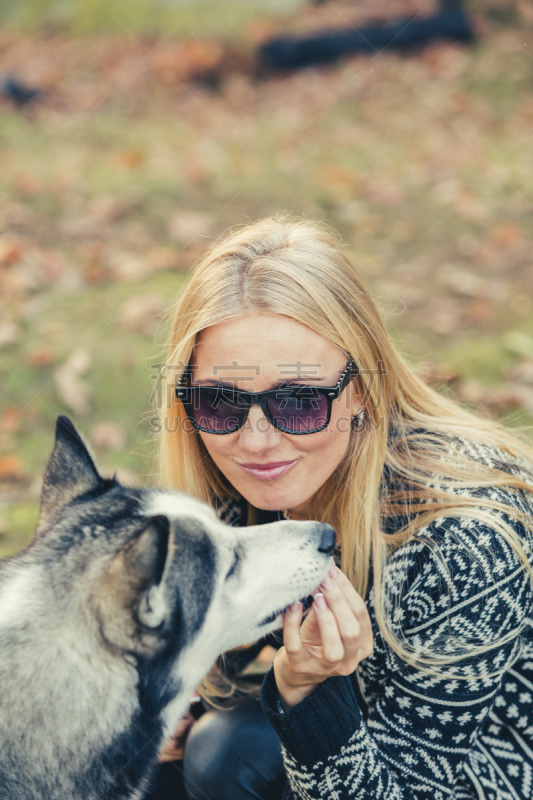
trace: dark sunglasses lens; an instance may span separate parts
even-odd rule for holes
[[[192,390],[189,405],[195,421],[200,427],[208,432],[219,433],[228,433],[236,431],[242,425],[246,412],[246,406],[240,401],[239,396],[230,389],[226,389],[202,387]]]
[[[275,423],[279,428],[288,432],[301,433],[307,433],[319,430],[327,425],[328,419],[328,402],[325,395],[311,388],[306,387],[285,392],[281,391],[270,397],[267,403],[269,411]]]

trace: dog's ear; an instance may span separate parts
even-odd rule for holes
[[[68,417],[62,415],[57,418],[55,444],[44,474],[39,520],[37,528],[37,534],[41,533],[58,511],[73,499],[97,487],[102,480],[84,443]]]
[[[149,520],[143,531],[128,542],[113,559],[109,568],[101,580],[96,593],[98,600],[101,633],[109,644],[124,650],[137,650],[148,652],[157,646],[158,639],[151,634],[167,617],[170,611],[165,593],[165,578],[174,554],[169,520],[163,516],[155,516]]]
[[[130,582],[134,583],[138,588],[139,603],[137,609],[137,615],[140,622],[149,628],[156,628],[163,622],[167,615],[169,610],[164,588],[164,579],[167,565],[172,556],[170,534],[170,524],[167,517],[160,515],[152,518],[142,534],[124,549],[124,565]]]

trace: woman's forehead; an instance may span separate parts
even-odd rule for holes
[[[342,350],[317,332],[297,321],[281,315],[259,314],[239,318],[207,328],[199,335],[191,365],[198,377],[225,380],[246,377],[250,379],[264,375],[277,379],[313,378],[318,381],[336,374],[337,369],[344,368],[346,358]]]

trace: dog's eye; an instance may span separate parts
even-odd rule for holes
[[[231,566],[226,576],[226,580],[228,580],[234,573],[237,567],[239,560],[240,560],[239,555],[237,552],[235,552],[233,561]]]

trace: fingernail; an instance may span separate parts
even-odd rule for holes
[[[332,565],[329,570],[328,573],[329,576],[333,579],[335,579],[337,574],[337,570],[336,565]]]
[[[293,603],[289,606],[289,612],[294,613],[295,613],[299,610],[299,606],[300,604],[298,601]]]
[[[320,588],[326,591],[327,591],[333,588],[333,583],[330,577],[326,576],[320,585]]]
[[[319,609],[323,610],[327,608],[327,603],[325,598],[323,594],[319,592],[315,596],[314,601]]]

